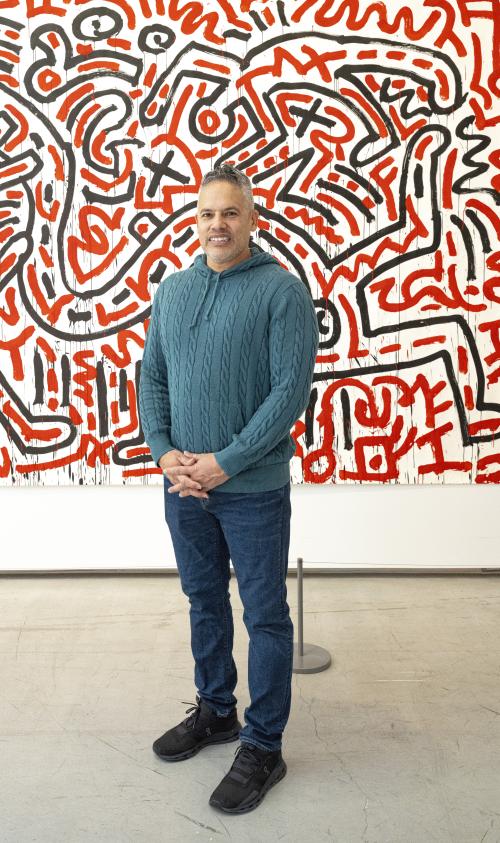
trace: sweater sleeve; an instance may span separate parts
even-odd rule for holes
[[[158,289],[153,301],[150,323],[147,331],[141,370],[139,389],[139,412],[146,442],[151,452],[154,461],[158,466],[160,457],[167,452],[174,449],[170,439],[171,416],[168,383],[167,369],[160,343],[160,318],[163,283]]]
[[[244,470],[271,450],[287,435],[308,404],[319,339],[319,330],[314,306],[311,296],[303,284],[296,283],[273,296],[269,332],[269,345],[271,390],[243,429],[232,437],[232,441],[227,447],[214,454],[217,462],[228,476],[232,476]]]

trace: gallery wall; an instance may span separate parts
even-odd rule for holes
[[[236,164],[251,178],[259,213],[258,243],[303,280],[315,303],[321,338],[309,407],[294,426],[293,495],[297,514],[292,550],[326,564],[487,564],[493,561],[500,462],[499,154],[493,142],[498,125],[500,17],[493,0],[385,0],[251,0],[178,3],[173,0],[0,0],[0,468],[2,567],[167,565],[171,555],[158,512],[162,478],[146,446],[137,407],[142,355],[154,294],[170,273],[189,265],[199,249],[195,220],[196,196],[203,173],[224,160]]]
[[[289,568],[294,569],[297,556],[303,556],[305,569],[375,571],[391,570],[442,571],[500,569],[500,488],[496,486],[467,487],[456,485],[446,487],[426,486],[350,486],[322,488],[295,484],[292,488],[292,527]],[[1,526],[0,571],[155,570],[175,570],[174,554],[163,515],[163,492],[158,488],[95,486],[67,489],[53,487],[9,490],[0,487],[0,512]]]

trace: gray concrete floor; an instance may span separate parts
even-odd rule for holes
[[[195,701],[187,603],[176,576],[136,577],[92,577],[6,578],[0,580],[0,648],[2,663],[0,694],[0,840],[4,843],[39,843],[203,841],[336,841],[340,843],[490,843],[500,842],[500,578],[492,576],[319,576],[304,578],[305,641],[326,647],[333,655],[333,667],[317,675],[293,675],[292,711],[282,746],[289,772],[254,812],[232,818],[209,807],[208,797],[230,766],[237,744],[210,747],[183,763],[165,764],[152,753],[151,742],[186,715],[183,701]],[[240,676],[236,693],[241,717],[249,699],[246,678],[247,637],[234,576],[231,585],[235,622],[235,656]],[[295,621],[296,579],[288,579],[289,600]]]

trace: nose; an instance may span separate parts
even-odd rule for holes
[[[213,216],[211,221],[212,225],[211,224],[211,229],[219,230],[220,229],[227,230],[227,229],[224,217],[221,212],[219,215],[216,211]]]

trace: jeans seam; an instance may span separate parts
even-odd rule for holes
[[[280,620],[284,621],[284,611],[283,588],[284,573],[283,556],[283,540],[284,518],[284,489],[282,489],[280,512],[281,517],[280,530],[279,559],[278,562],[278,585],[280,596]]]
[[[282,582],[284,587],[286,579],[283,550],[284,517],[285,509],[284,497],[285,495],[285,490],[288,486],[288,483],[287,486],[283,487],[282,494],[281,519],[280,540],[280,558],[279,562],[280,568],[280,586]],[[284,710],[287,698],[287,692],[288,688],[291,688],[291,677],[293,666],[293,637],[292,639],[292,659],[289,659],[289,668],[286,683],[284,687],[284,691],[282,703],[280,711],[280,723],[282,723],[284,718]],[[285,602],[282,595],[281,606],[281,619],[283,622],[285,616],[284,607]]]
[[[219,589],[222,596],[222,605],[224,628],[224,643],[225,657],[224,661],[226,674],[225,681],[226,682],[229,676],[231,667],[230,662],[231,656],[229,652],[228,639],[228,617],[227,613],[228,609],[227,604],[227,595],[222,576],[222,557],[221,548],[222,543],[221,538],[222,528],[219,523],[219,528],[217,531],[217,548],[219,563],[218,569],[219,573]]]

